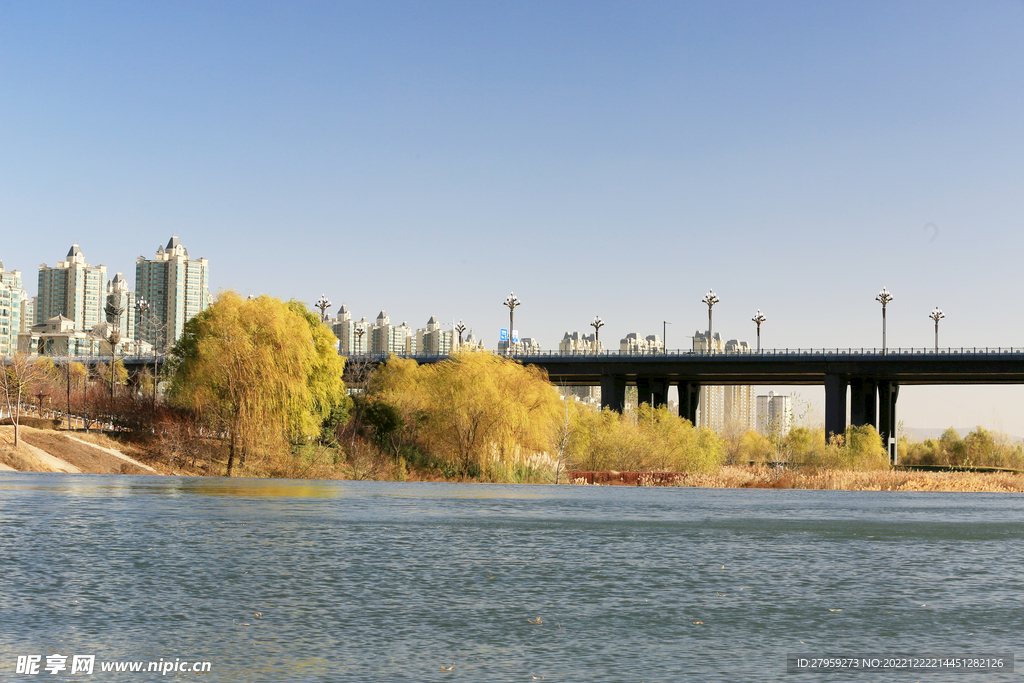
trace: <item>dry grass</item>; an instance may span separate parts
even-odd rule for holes
[[[935,491],[958,492],[1024,492],[1024,475],[1007,473],[955,472],[858,471],[813,469],[780,471],[767,467],[724,466],[717,472],[709,474],[683,474],[676,480],[676,486],[686,486],[720,488],[775,488],[874,491]]]
[[[16,449],[9,443],[0,443],[0,462],[20,472],[45,471],[42,465],[32,452],[22,446]]]

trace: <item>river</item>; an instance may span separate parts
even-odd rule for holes
[[[976,655],[1014,652],[1024,639],[1024,495],[354,482],[3,473],[0,484],[0,680],[344,681],[789,681],[787,653],[857,656],[900,654]],[[1024,676],[1004,670],[996,673],[805,673],[795,680],[1018,681]],[[102,673],[101,662],[209,662],[209,673]],[[38,655],[43,668],[54,653],[68,657],[65,671],[17,674],[17,658]],[[95,656],[94,674],[71,673],[73,655]]]

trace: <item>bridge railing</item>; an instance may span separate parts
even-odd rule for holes
[[[615,357],[650,358],[680,357],[699,358],[727,356],[756,358],[765,357],[836,356],[869,356],[888,357],[964,355],[990,355],[1024,354],[1024,347],[949,347],[936,349],[932,347],[903,347],[887,348],[884,353],[879,347],[841,347],[835,348],[817,347],[813,348],[789,348],[749,350],[697,351],[685,349],[646,352],[617,350],[585,351],[542,350],[535,352],[512,354],[514,358],[522,359],[539,358],[592,358],[596,360]],[[417,360],[433,361],[448,357],[444,355],[410,354],[401,357]],[[375,360],[385,360],[389,354],[352,354],[350,358],[363,358]],[[495,350],[489,353],[506,355]]]

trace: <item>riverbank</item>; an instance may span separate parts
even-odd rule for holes
[[[22,425],[20,429],[20,445],[14,448],[14,428],[10,426],[0,426],[0,469],[5,471],[81,473],[92,474],[163,474],[159,470],[124,452],[122,444],[101,434],[38,428]],[[145,456],[141,451],[132,455]]]
[[[562,472],[560,483],[576,485],[656,486],[718,488],[759,488],[871,491],[1024,492],[1024,474],[1007,472],[873,470],[857,471],[820,468],[779,468],[761,465],[725,465],[710,473],[583,471]],[[13,447],[13,426],[0,426],[0,471],[124,474],[158,474],[188,476],[217,476],[225,470],[215,462],[188,468],[181,462],[170,468],[158,453],[96,433],[36,428],[24,425],[20,428],[22,444],[16,451]],[[343,468],[321,461],[315,466],[282,478],[393,480],[393,472]],[[475,480],[446,478],[437,472],[408,467],[402,471],[402,481],[470,483]],[[552,483],[552,478],[531,483]]]
[[[1024,492],[1024,475],[1005,472],[940,471],[936,472],[889,470],[860,471],[821,469],[781,469],[763,466],[724,466],[712,473],[570,472],[566,473],[569,483],[580,485],[669,486],[719,488],[754,488],[879,491],[1008,492]]]

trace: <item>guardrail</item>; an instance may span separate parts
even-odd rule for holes
[[[859,356],[898,357],[929,355],[935,356],[952,355],[991,355],[1024,354],[1024,347],[951,347],[938,349],[922,347],[900,347],[883,349],[864,347],[819,348],[799,348],[717,351],[674,350],[651,352],[642,352],[615,350],[604,350],[599,352],[546,350],[536,352],[512,354],[514,358],[524,359],[533,358],[573,358],[648,357],[691,357],[700,358],[725,356],[732,357],[788,357],[837,355],[842,356]],[[395,354],[401,357],[416,360],[436,360],[449,357],[445,355],[414,354],[410,355]],[[349,358],[384,360],[391,354],[351,354]],[[492,350],[495,355],[507,355]]]

